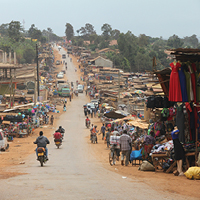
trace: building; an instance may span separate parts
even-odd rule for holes
[[[92,65],[101,66],[105,67],[109,67],[112,68],[113,66],[113,62],[100,56],[97,57],[89,61]]]

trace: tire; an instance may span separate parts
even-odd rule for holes
[[[43,166],[44,158],[42,157],[40,157],[40,162],[42,168]]]
[[[112,165],[112,160],[111,151],[109,154],[109,163],[112,167],[113,163]]]
[[[58,150],[59,149],[59,145],[57,145]]]

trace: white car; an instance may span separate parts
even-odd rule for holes
[[[57,73],[57,78],[60,78],[58,79],[64,78],[64,74],[63,73],[59,73],[58,75]]]
[[[7,143],[7,138],[5,137],[4,136],[2,129],[0,129],[0,150],[1,150],[5,151],[9,146],[8,141]]]
[[[92,103],[87,103],[86,106],[87,104],[87,108],[89,108],[94,109],[95,107],[96,106]]]
[[[97,106],[98,106],[99,100],[95,99],[91,100],[91,102],[92,103]]]

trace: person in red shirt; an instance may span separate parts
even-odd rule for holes
[[[88,117],[88,115],[85,121],[87,127],[87,123],[91,124],[90,123],[90,119]]]
[[[54,142],[57,141],[63,142],[62,141],[62,134],[59,132],[55,132],[54,135]]]

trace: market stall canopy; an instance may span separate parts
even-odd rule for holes
[[[126,112],[121,110],[116,110],[118,111],[111,111],[107,113],[104,114],[105,117],[110,118],[117,119],[120,118],[118,119],[123,118],[126,116],[130,114]]]

